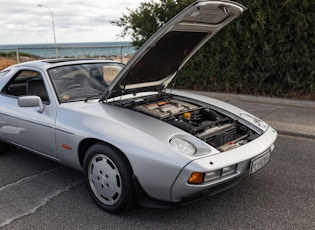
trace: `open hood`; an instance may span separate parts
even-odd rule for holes
[[[169,84],[176,74],[197,50],[219,31],[228,24],[240,15],[246,8],[240,4],[230,1],[197,1],[178,14],[169,21],[160,29],[142,46],[125,66],[106,90],[100,99],[100,102],[110,98],[127,94],[148,91],[161,91]]]

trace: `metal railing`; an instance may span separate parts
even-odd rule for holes
[[[12,47],[7,46],[3,47],[0,46],[0,52],[2,57],[6,57],[15,58],[17,63],[32,60],[44,59],[59,58],[88,58],[107,59],[119,61],[123,63],[126,63],[134,53],[135,51],[134,47],[130,45],[66,45],[60,45],[56,47],[44,45],[40,46],[34,46],[26,45],[28,46]],[[56,57],[55,49],[58,48],[58,57]]]

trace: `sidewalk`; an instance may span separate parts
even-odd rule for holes
[[[312,138],[315,139],[315,101],[294,100],[288,99],[264,97],[251,96],[245,95],[229,94],[206,92],[198,92],[194,92],[221,100],[241,108],[255,115],[263,120],[275,129],[281,134],[287,134],[296,136]]]

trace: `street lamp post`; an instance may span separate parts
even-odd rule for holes
[[[51,15],[52,21],[53,32],[54,40],[54,44],[55,48],[56,58],[58,58],[58,50],[56,42],[55,28],[54,21],[54,16],[52,10],[48,7],[44,5],[38,5],[38,7],[44,7],[48,9]]]

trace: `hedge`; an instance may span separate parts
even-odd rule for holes
[[[180,72],[176,87],[200,90],[205,90],[221,92],[301,98],[306,99],[315,99],[315,32],[315,0],[264,0],[240,0],[239,2],[248,8],[243,15],[221,31],[204,46],[187,64]]]

